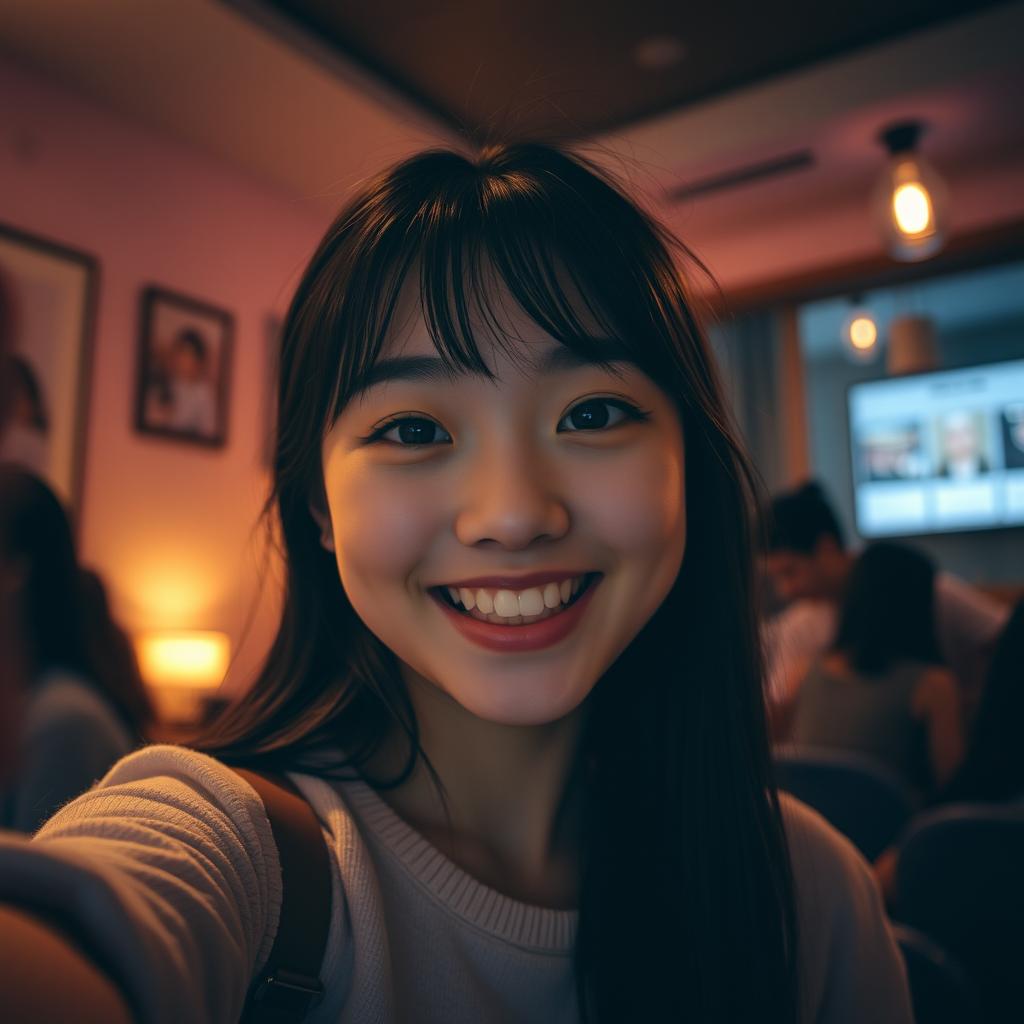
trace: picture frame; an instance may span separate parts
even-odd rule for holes
[[[81,507],[100,265],[94,256],[0,222],[0,282],[11,335],[4,376],[11,391],[13,414],[0,442],[0,459],[21,464],[43,478],[66,505],[77,527]]]
[[[135,424],[137,432],[209,447],[222,447],[227,443],[230,387],[234,339],[234,318],[231,313],[201,300],[154,285],[144,289],[141,299]]]

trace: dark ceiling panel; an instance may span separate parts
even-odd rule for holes
[[[569,139],[587,136],[921,28],[997,5],[1001,0],[831,0],[789,0],[785,4],[729,0],[706,5],[653,0],[357,0],[268,0],[267,5],[317,37],[318,41],[364,66],[425,108],[476,139],[520,137]],[[635,49],[649,39],[677,40],[682,56],[676,65],[648,71],[637,64]]]

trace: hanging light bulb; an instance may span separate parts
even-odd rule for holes
[[[925,126],[921,122],[909,121],[891,125],[880,133],[879,140],[889,152],[889,161],[875,192],[874,203],[877,217],[880,221],[890,255],[895,259],[909,262],[926,259],[940,250],[945,241],[946,188],[930,163],[915,150]]]
[[[863,306],[861,296],[851,296],[851,311],[844,320],[841,331],[844,350],[850,358],[859,363],[871,362],[877,357],[879,350],[879,332],[877,323],[871,311]]]

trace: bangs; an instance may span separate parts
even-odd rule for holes
[[[539,329],[587,361],[617,375],[619,368],[608,360],[609,341],[652,379],[667,384],[674,375],[670,335],[679,331],[666,323],[665,312],[678,306],[680,298],[636,268],[652,266],[652,252],[667,262],[665,280],[679,282],[664,249],[650,225],[614,188],[586,173],[578,182],[566,181],[565,168],[544,176],[477,166],[452,153],[438,153],[419,159],[414,189],[395,179],[387,218],[377,206],[373,223],[364,223],[353,239],[345,300],[335,335],[340,349],[331,421],[369,379],[395,321],[403,288],[417,277],[419,308],[433,344],[451,379],[467,373],[495,379],[480,349],[481,333],[523,371],[532,366],[527,350],[537,339],[520,337],[512,328],[508,300],[514,303]],[[424,173],[432,162],[439,164],[434,174]]]

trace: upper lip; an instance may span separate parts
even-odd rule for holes
[[[519,590],[552,582],[559,582],[588,574],[589,570],[549,570],[518,576],[487,576],[475,577],[455,582],[450,582],[439,585],[457,588],[481,588]]]

